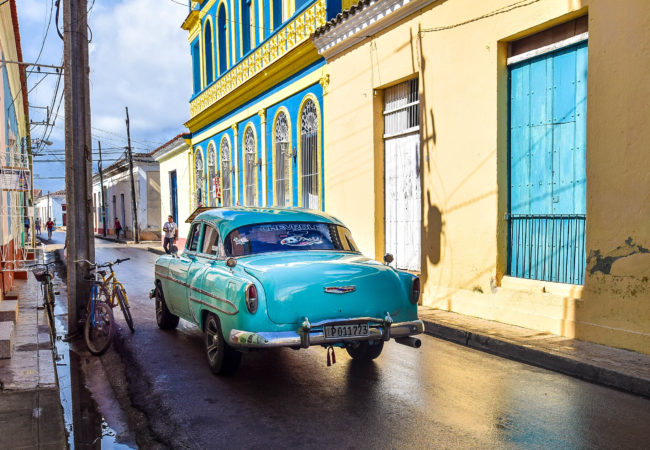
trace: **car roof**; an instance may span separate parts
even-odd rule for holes
[[[197,215],[194,221],[207,221],[215,224],[222,236],[225,236],[231,231],[242,226],[261,223],[296,222],[313,222],[330,223],[340,225],[344,225],[339,220],[323,212],[299,208],[245,207],[219,207],[207,210]]]

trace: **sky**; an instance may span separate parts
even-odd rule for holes
[[[191,63],[187,32],[180,27],[188,13],[188,6],[181,0],[88,0],[91,41],[89,45],[92,143],[93,149],[93,172],[97,171],[98,141],[101,141],[104,168],[123,155],[126,144],[125,106],[129,108],[131,140],[133,152],[149,152],[185,130],[184,124],[189,118],[189,99],[191,95]],[[63,92],[63,78],[61,76],[57,95],[58,74],[28,73],[30,116],[31,122],[47,122],[47,107],[50,107],[50,126],[31,124],[31,139],[46,139],[53,143],[35,149],[34,180],[35,189],[53,192],[64,188],[64,106],[60,100]],[[24,61],[52,65],[62,65],[63,42],[58,35],[55,26],[56,13],[55,0],[16,0]],[[60,1],[59,29],[63,30],[63,0]]]

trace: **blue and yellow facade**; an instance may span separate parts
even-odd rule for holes
[[[324,209],[324,150],[325,97],[327,93],[328,79],[325,61],[318,53],[310,39],[311,33],[341,11],[341,0],[206,0],[190,2],[190,11],[182,26],[188,31],[192,63],[193,96],[190,100],[190,118],[186,124],[189,130],[190,203],[192,207],[241,205],[262,206],[299,206]]]

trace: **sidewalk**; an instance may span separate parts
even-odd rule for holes
[[[501,323],[426,307],[419,307],[419,316],[424,321],[426,334],[483,351],[575,377],[588,381],[650,398],[650,356],[630,351],[610,347]]]
[[[19,308],[14,330],[15,334],[12,358],[0,360],[0,448],[66,448],[67,441],[57,379],[49,319],[46,310],[37,308],[41,301],[40,286],[30,273],[27,281],[16,281],[12,294],[18,294]]]

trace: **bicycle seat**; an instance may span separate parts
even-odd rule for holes
[[[107,271],[105,270],[100,270],[96,272],[103,276],[107,274]]]

